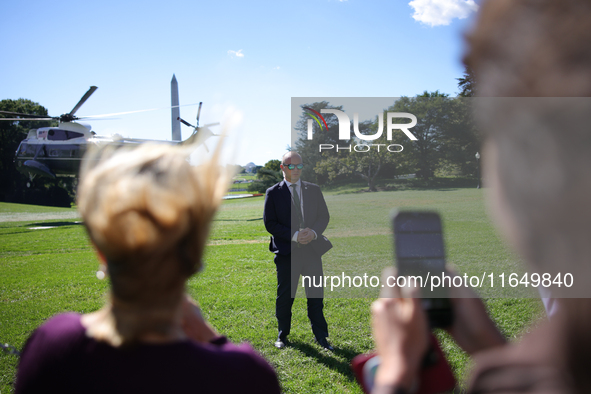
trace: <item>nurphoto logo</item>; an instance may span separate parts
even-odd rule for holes
[[[307,140],[313,140],[313,125],[315,120],[321,130],[325,127],[329,130],[326,121],[322,114],[331,114],[336,116],[338,120],[339,130],[338,140],[351,141],[350,118],[342,111],[334,109],[321,109],[320,113],[308,107],[304,107],[310,117],[307,122]],[[392,141],[393,130],[401,130],[410,140],[414,141],[418,139],[408,130],[417,124],[417,120],[416,116],[410,113],[402,112],[387,112],[386,117],[386,137],[388,141]],[[352,146],[342,146],[336,145],[336,151],[345,150],[359,152],[368,152],[374,147],[379,151],[381,147],[385,147],[390,152],[402,152],[403,146],[399,144],[367,144],[363,143]],[[384,131],[384,119],[382,115],[378,113],[378,130],[373,134],[362,134],[359,129],[359,114],[354,112],[353,129],[356,138],[363,141],[373,141],[381,137]],[[335,149],[335,145],[331,144],[319,144],[319,152]],[[410,123],[394,123],[394,119],[399,119],[404,118],[410,119]]]

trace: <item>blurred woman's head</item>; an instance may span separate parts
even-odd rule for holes
[[[553,281],[558,273],[573,275],[575,285],[571,288],[557,285],[552,287],[552,296],[560,298],[557,320],[563,331],[555,339],[563,353],[566,367],[578,392],[591,393],[591,376],[588,372],[588,353],[591,348],[591,339],[588,334],[591,327],[591,265],[588,260],[591,253],[591,206],[588,201],[591,194],[591,134],[589,130],[591,117],[591,3],[577,0],[492,0],[483,4],[476,29],[467,37],[470,49],[465,61],[473,72],[479,97],[476,114],[485,137],[487,148],[482,156],[497,214],[502,217],[501,223],[519,250],[534,270],[551,273]]]
[[[218,165],[219,150],[213,155],[212,159],[198,166],[192,166],[188,160],[191,149],[161,144],[143,144],[133,149],[104,149],[89,153],[82,169],[77,201],[78,207],[92,241],[107,261],[113,296],[120,302],[138,305],[165,306],[178,301],[183,292],[185,280],[202,267],[202,257],[211,221],[227,188],[226,170]]]
[[[495,210],[518,249],[538,270],[555,274],[559,272],[589,276],[591,272],[588,262],[591,228],[591,206],[587,203],[591,192],[591,134],[588,126],[591,121],[590,101],[584,97],[591,97],[591,3],[574,0],[496,0],[483,3],[476,28],[468,36],[469,51],[465,61],[474,74],[478,96],[476,113],[488,147],[482,156],[487,182],[496,186],[492,192],[505,209]]]
[[[578,0],[494,0],[483,2],[476,26],[467,36],[469,51],[465,59],[466,65],[471,68],[475,76],[478,95],[484,97],[591,97],[591,77],[588,72],[591,61],[591,3]]]

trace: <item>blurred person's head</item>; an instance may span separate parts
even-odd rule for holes
[[[468,36],[469,52],[465,59],[466,64],[473,70],[477,83],[478,95],[484,97],[591,97],[591,78],[588,71],[591,60],[591,2],[577,0],[496,0],[483,2],[476,27]]]
[[[191,149],[161,144],[143,144],[135,149],[103,149],[88,155],[81,171],[81,181],[78,189],[77,204],[91,240],[107,263],[111,286],[113,307],[123,311],[134,310],[138,321],[131,320],[129,332],[123,327],[117,327],[125,340],[131,341],[145,330],[165,331],[168,320],[183,296],[186,280],[202,267],[202,257],[211,221],[227,188],[227,172],[218,165],[219,148],[212,159],[198,166],[192,166],[188,160]]]
[[[474,73],[478,95],[477,114],[486,140],[483,161],[486,181],[493,186],[493,193],[503,208],[496,211],[520,252],[541,271],[555,273],[559,272],[588,273],[591,226],[591,206],[588,202],[591,194],[591,143],[589,99],[551,99],[551,97],[591,97],[591,3],[572,0],[496,0],[483,3],[476,27],[468,36],[469,52],[465,61]],[[526,97],[548,97],[535,99]]]
[[[491,188],[492,201],[502,226],[518,249],[536,271],[552,273],[572,273],[578,291],[590,288],[591,268],[591,143],[591,63],[591,2],[572,0],[493,0],[483,3],[477,25],[468,38],[469,50],[465,63],[473,70],[479,100],[476,113],[485,136],[485,149],[482,155],[486,181]],[[591,392],[591,377],[588,373],[588,352],[591,348],[591,299],[562,298],[559,305],[559,322],[563,331],[555,338],[566,361],[566,369],[571,375],[578,392]],[[564,296],[565,286],[552,288],[553,296]]]

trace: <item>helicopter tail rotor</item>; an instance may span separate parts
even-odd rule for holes
[[[217,136],[219,135],[212,133],[209,127],[221,124],[218,122],[207,124],[203,126],[199,126],[199,122],[202,105],[204,103],[200,102],[197,114],[196,121],[197,126],[194,126],[188,122],[179,117],[177,118],[180,122],[194,129],[190,137],[186,139],[183,143],[190,144],[198,140],[199,139],[205,148],[208,153],[209,151],[208,147],[205,145],[205,141],[209,138],[213,136]]]
[[[197,127],[196,127],[179,117],[176,119],[178,120],[185,125],[190,127],[194,129],[197,129]]]

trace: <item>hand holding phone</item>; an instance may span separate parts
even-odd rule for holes
[[[459,346],[470,355],[494,347],[506,344],[505,339],[489,316],[484,304],[472,289],[465,287],[453,287],[450,294],[454,312],[454,320],[452,325],[446,329]],[[448,273],[453,276],[454,272]]]
[[[429,394],[451,390],[455,385],[453,374],[433,334],[428,335],[427,319],[431,327],[451,328],[453,321],[453,316],[449,290],[441,287],[432,292],[426,282],[431,275],[441,275],[445,270],[445,260],[441,222],[437,213],[425,212],[398,212],[393,219],[396,260],[398,271],[397,275],[421,280],[422,298],[416,298],[416,293],[410,298],[402,298],[398,287],[383,287],[381,297],[372,306],[374,339],[380,359],[374,359],[369,355],[360,355],[353,360],[352,367],[365,392],[369,393],[375,385],[399,385],[406,389],[417,389],[416,393]],[[386,278],[396,275],[393,268],[384,270],[383,283],[387,283]]]
[[[418,298],[402,298],[398,288],[383,287],[381,298],[372,304],[372,321],[374,340],[376,344],[376,348],[381,357],[381,365],[377,372],[375,384],[387,385],[395,383],[410,390],[414,384],[422,365],[424,357],[428,350],[429,334],[427,320]],[[384,270],[384,276],[392,275],[394,270],[390,267],[390,271]]]
[[[418,394],[431,394],[451,390],[455,385],[454,376],[433,334],[429,333],[426,315],[422,310],[420,299],[416,298],[401,298],[400,289],[385,287],[381,289],[381,298],[374,302],[372,306],[374,339],[379,357],[372,355],[358,355],[352,362],[352,368],[365,393],[370,393],[375,385],[395,386],[407,389],[411,389]],[[395,274],[394,268],[390,267],[384,270],[382,281]]]

